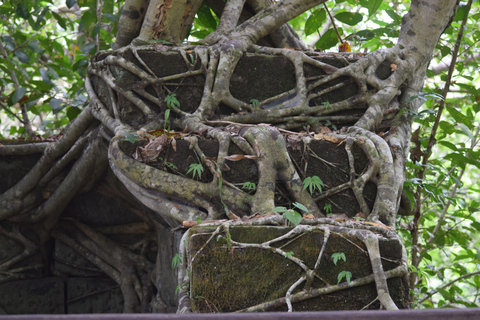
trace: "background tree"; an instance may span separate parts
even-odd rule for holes
[[[478,196],[470,183],[477,173],[467,168],[479,166],[476,154],[478,94],[471,71],[476,65],[478,3],[461,5],[455,15],[456,1],[415,1],[411,3],[399,1],[302,1],[260,1],[240,1],[202,1],[166,3],[159,1],[127,1],[121,10],[112,2],[67,1],[67,8],[59,9],[49,2],[3,3],[0,14],[11,19],[2,19],[1,63],[2,77],[2,124],[9,128],[9,134],[25,134],[34,138],[36,131],[48,134],[75,118],[58,142],[0,148],[3,154],[29,153],[45,147],[45,154],[25,178],[1,196],[1,220],[34,224],[41,242],[46,241],[59,224],[58,217],[74,195],[87,189],[101,176],[109,163],[117,177],[138,200],[164,218],[163,224],[174,226],[183,220],[219,218],[231,212],[241,215],[274,210],[273,191],[266,186],[275,179],[275,170],[283,177],[294,200],[303,204],[319,218],[324,213],[302,187],[302,180],[284,157],[274,163],[254,158],[272,151],[270,146],[277,131],[271,127],[253,126],[241,134],[249,143],[241,143],[210,121],[225,121],[246,124],[274,123],[277,128],[300,131],[306,123],[319,132],[325,117],[366,104],[365,113],[353,121],[345,115],[337,125],[350,129],[330,135],[351,145],[370,141],[371,171],[365,178],[376,182],[378,194],[368,220],[394,227],[402,193],[412,122],[416,123],[410,162],[402,212],[414,215],[402,218],[399,229],[403,230],[412,263],[411,285],[423,306],[464,305],[475,306],[480,285],[478,269]],[[172,192],[167,183],[156,187],[157,195],[147,199],[145,193],[154,180],[135,176],[135,170],[145,170],[149,155],[147,146],[166,147],[168,141],[150,139],[150,143],[137,150],[136,162],[119,147],[124,140],[146,139],[145,132],[168,128],[172,130],[198,132],[219,141],[219,153],[226,155],[230,143],[238,145],[271,178],[258,182],[256,195],[243,202],[244,193],[227,185],[216,187],[220,178],[216,173],[225,163],[211,164],[203,157],[203,165],[214,177],[207,190],[194,190],[199,184],[156,171],[162,180],[171,179]],[[147,310],[147,299],[135,291],[136,285],[161,287],[160,278],[150,283],[146,276],[132,279],[125,276],[132,267],[147,275],[154,268],[149,262],[110,244],[106,238],[81,223],[61,223],[68,232],[54,231],[54,236],[80,251],[93,250],[97,247],[115,248],[115,255],[90,256],[120,285],[126,301],[125,310]],[[228,86],[236,64],[246,51],[285,56],[296,68],[296,89],[270,100],[244,102],[233,97]],[[122,58],[122,54],[138,55],[151,49],[180,51],[192,68],[176,78],[186,78],[199,74],[205,74],[205,87],[198,109],[188,112],[182,109],[169,91],[154,87],[154,94],[146,87],[161,82],[147,66],[139,67]],[[348,40],[355,51],[373,52],[346,67],[338,68],[315,60],[312,55],[282,48],[307,49],[291,26],[303,33],[316,48],[326,50]],[[321,100],[323,84],[343,86],[349,82],[358,85],[358,91],[348,99],[331,104]],[[4,231],[9,237],[25,244],[25,253],[1,265],[6,270],[28,255],[28,243],[21,233]],[[325,76],[312,84],[307,81],[302,71],[307,64],[324,71]],[[110,64],[123,69],[144,80],[134,84],[119,73],[111,74]],[[179,197],[189,204],[174,212],[175,203],[164,201],[165,195]],[[96,54],[87,73],[88,59],[96,52],[113,46],[120,54]],[[363,212],[371,211],[362,201],[363,185],[354,189]],[[377,72],[382,63],[391,71],[386,78],[379,78]],[[53,179],[67,164],[73,168],[61,179]],[[187,37],[208,45],[179,45]],[[218,111],[221,104],[235,111],[232,116]],[[212,192],[221,196],[213,203],[205,200]],[[429,78],[426,91],[422,92],[426,74]],[[427,69],[433,54],[436,64]],[[327,7],[336,20],[328,19]],[[112,265],[121,265],[120,270],[110,270]],[[52,196],[44,197],[46,189],[51,190]],[[449,68],[442,71],[443,58]],[[86,77],[86,92],[81,81]],[[91,103],[86,107],[87,92]],[[347,82],[334,82],[345,77]]]

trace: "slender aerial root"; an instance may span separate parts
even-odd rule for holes
[[[387,229],[369,225],[366,223],[356,222],[339,223],[330,218],[310,219],[303,219],[301,224],[294,227],[284,235],[261,243],[244,243],[236,241],[229,236],[231,227],[253,225],[271,225],[277,223],[286,224],[286,220],[282,216],[275,215],[263,218],[240,221],[218,221],[210,223],[202,223],[202,229],[210,227],[216,227],[203,245],[194,254],[187,249],[189,234],[188,230],[182,239],[180,250],[182,259],[182,263],[179,272],[179,281],[182,285],[182,290],[179,307],[176,313],[184,313],[191,312],[190,305],[190,296],[196,293],[189,293],[190,287],[190,269],[195,260],[210,243],[221,237],[225,238],[229,247],[236,249],[256,248],[277,254],[289,260],[303,270],[303,274],[288,288],[284,297],[244,309],[236,312],[253,312],[266,311],[273,308],[287,305],[289,312],[293,311],[293,303],[311,299],[322,295],[372,283],[376,284],[378,299],[383,307],[390,310],[397,308],[389,294],[386,279],[400,277],[406,274],[407,270],[404,256],[398,267],[387,271],[383,271],[382,262],[378,244],[378,238],[386,238],[401,242],[397,235]],[[335,234],[340,236],[347,235],[356,237],[364,243],[371,261],[373,274],[336,285],[331,285],[323,279],[319,273],[319,267],[325,252],[326,245],[331,234]],[[288,254],[282,247],[274,246],[278,243],[292,241],[317,229],[323,233],[323,241],[315,265],[311,268],[299,258]],[[320,280],[325,286],[318,288],[311,287],[314,279]],[[305,282],[304,289],[300,287]],[[363,248],[358,248],[364,252]]]
[[[48,172],[59,158],[63,157],[75,144],[78,139],[87,131],[93,120],[89,108],[86,108],[72,123],[64,136],[57,141],[47,146],[43,155],[33,168],[15,185],[5,192],[0,195],[0,220],[4,220],[24,211],[32,208],[41,198],[35,189],[37,185]]]
[[[102,234],[79,222],[73,221],[61,221],[62,228],[57,228],[53,234],[55,238],[71,247],[81,255],[99,268],[114,280],[119,285],[124,297],[124,312],[128,313],[135,312],[147,312],[153,302],[158,306],[160,305],[167,306],[163,301],[153,301],[159,299],[159,296],[154,297],[150,296],[150,292],[152,272],[154,271],[153,264],[147,260],[144,256],[138,255],[119,245]]]

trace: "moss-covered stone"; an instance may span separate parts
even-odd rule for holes
[[[193,228],[189,241],[190,256],[194,257],[191,266],[191,288],[192,308],[193,312],[232,312],[284,297],[287,291],[304,273],[302,268],[291,260],[271,250],[258,248],[246,248],[229,244],[226,233],[210,238],[216,227],[198,227]],[[354,236],[331,232],[317,274],[322,280],[316,279],[312,284],[313,289],[337,284],[339,273],[345,270],[352,272],[352,280],[370,275],[372,270],[367,252],[362,242]],[[336,292],[297,303],[293,307],[295,311],[332,310],[349,309],[358,311],[376,299],[375,283],[367,285]],[[291,239],[277,242],[273,246],[287,252],[292,252],[294,257],[301,259],[309,269],[313,269],[323,244],[324,233],[320,228]],[[232,241],[244,243],[262,243],[283,235],[292,229],[288,227],[264,226],[238,226],[229,228]],[[385,258],[383,265],[385,271],[398,267],[401,256],[401,246],[397,241],[384,239],[380,241],[381,254]],[[392,297],[400,309],[407,307],[407,292],[401,278],[389,279]],[[340,260],[335,264],[331,256],[336,252],[345,254],[346,261]],[[376,301],[367,308],[378,309],[380,305]],[[295,292],[303,289],[303,283]],[[287,310],[286,306],[276,310]],[[343,277],[342,282],[347,281]]]

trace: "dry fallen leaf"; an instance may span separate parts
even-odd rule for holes
[[[259,157],[257,156],[247,155],[237,154],[233,154],[235,155],[231,155],[224,158],[227,160],[233,161],[237,161],[245,159],[255,159]]]
[[[393,230],[389,227],[385,225],[377,223],[372,222],[364,221],[364,223],[369,224],[374,226],[378,226],[389,230],[391,231]]]
[[[339,47],[339,52],[351,52],[351,48],[348,42],[346,41],[342,43]]]
[[[315,134],[314,137],[317,140],[322,140],[331,142],[336,143],[343,142],[344,140],[345,139],[341,139],[322,133],[317,133],[319,134]]]
[[[315,217],[314,218],[313,214],[308,214],[302,217],[305,219],[314,219]]]
[[[168,144],[168,139],[166,135],[162,135],[150,141],[143,147],[138,147],[134,155],[135,159],[145,163],[156,161],[162,149],[162,148]]]
[[[391,71],[395,71],[397,69],[397,65],[392,63],[390,66],[391,70]]]

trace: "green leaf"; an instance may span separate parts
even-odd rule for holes
[[[178,253],[176,254],[175,254],[172,260],[172,269],[174,269],[178,267],[179,267],[182,262],[182,255]]]
[[[48,11],[48,7],[45,7],[40,14],[37,19],[34,26],[34,30],[38,30],[38,29],[43,21],[45,16]]]
[[[335,19],[336,19],[342,22],[351,26],[353,26],[357,24],[363,20],[363,16],[359,13],[344,12],[340,12],[335,15]]]
[[[199,164],[194,163],[190,164],[189,169],[187,172],[187,174],[191,172],[192,172],[192,176],[194,180],[195,176],[198,176],[198,178],[201,178],[202,172],[203,174],[204,169],[202,165],[203,164]]]
[[[88,43],[84,46],[81,48],[81,50],[84,54],[88,54],[92,52],[94,49],[95,51],[95,43],[93,42],[89,42],[91,43]]]
[[[176,108],[180,107],[180,104],[176,97],[176,94],[174,93],[171,94],[166,96],[167,97],[163,100],[166,102],[168,108]]]
[[[449,134],[453,134],[455,132],[455,128],[451,123],[442,120],[439,125],[442,130],[446,133]]]
[[[280,206],[279,207],[275,207],[272,211],[274,212],[283,213],[287,211],[288,209],[286,207]]]
[[[283,216],[293,224],[296,226],[301,223],[302,217],[299,213],[291,209],[284,212]]]
[[[307,36],[317,31],[322,25],[326,18],[326,11],[323,9],[318,9],[313,12],[309,17],[305,23],[305,36]]]
[[[439,141],[438,144],[442,145],[454,151],[458,151],[458,149],[456,145],[448,141]]]
[[[66,0],[66,4],[69,9],[73,7],[76,3],[76,0]]]
[[[23,2],[19,2],[21,3],[17,3],[16,8],[16,14],[20,17],[24,19],[28,19],[30,16],[29,11],[25,3]]]
[[[209,30],[199,30],[201,31],[196,31],[191,33],[191,35],[199,39],[203,39],[207,36],[213,31]]]
[[[459,4],[456,14],[453,21],[462,21],[468,13],[468,7],[464,4]]]
[[[23,98],[27,90],[25,87],[21,87],[17,90],[16,90],[12,98],[12,104],[14,104],[18,102],[21,98]]]
[[[346,261],[346,257],[344,253],[342,251],[341,253],[337,252],[335,253],[333,253],[332,256],[334,264],[337,265],[338,260],[342,259],[345,263]]]
[[[135,144],[135,142],[140,140],[137,133],[133,134],[127,131],[125,131],[125,140],[126,140],[133,144],[134,142]]]
[[[480,95],[480,90],[478,90],[472,85],[467,84],[463,83],[456,83],[456,85],[467,90],[470,93],[476,96],[479,95]]]
[[[202,1],[202,3],[198,11],[197,10],[197,15],[199,23],[200,24],[204,27],[208,29],[215,30],[217,26],[217,22],[213,16],[210,9],[206,3]]]
[[[15,55],[22,63],[29,64],[30,62],[30,58],[26,53],[21,50],[17,50],[15,51]]]
[[[461,123],[459,124],[458,125],[458,126],[464,134],[468,136],[470,140],[473,140],[474,139],[473,134],[470,130],[465,124]]]
[[[66,114],[67,114],[67,116],[70,121],[76,118],[81,112],[81,110],[79,108],[75,107],[69,107]]]
[[[402,20],[401,16],[397,14],[394,10],[386,10],[386,13],[394,20],[394,24],[400,25],[402,21]]]
[[[382,4],[383,0],[360,0],[360,5],[368,9],[369,15],[369,17],[376,13],[376,12],[380,6]]]
[[[338,280],[337,284],[340,283],[343,278],[344,277],[345,277],[348,284],[349,284],[352,276],[351,272],[347,271],[343,270],[345,271],[343,271],[339,273],[337,278]]]
[[[303,204],[296,202],[294,202],[293,205],[294,206],[301,210],[302,210],[308,213],[309,211]]]
[[[119,14],[106,13],[102,15],[104,16],[103,17],[107,18],[110,22],[116,22],[118,21],[120,16]]]
[[[51,12],[54,17],[58,22],[61,27],[65,30],[67,30],[66,21],[66,19],[62,17],[58,14],[52,11],[53,12]]]
[[[50,78],[50,74],[49,73],[46,69],[42,68],[40,70],[41,77],[42,75],[42,80],[47,84],[53,84]]]
[[[62,107],[63,101],[62,99],[58,99],[54,98],[50,100],[49,104],[53,111],[53,114],[55,114],[61,111],[65,106],[64,104]]]
[[[321,38],[316,42],[315,47],[318,49],[326,50],[334,46],[338,43],[338,39],[336,33],[333,29],[329,29],[328,31],[323,34]],[[338,28],[340,34],[342,34],[342,28]]]
[[[96,22],[97,18],[96,15],[92,10],[88,10],[90,11],[87,11],[82,15],[81,20],[83,24],[85,29],[89,31],[94,25],[97,21]]]
[[[472,123],[470,119],[462,113],[452,107],[446,107],[446,108],[450,114],[455,120],[457,123],[458,124],[463,124],[467,126],[468,128],[472,128]]]

